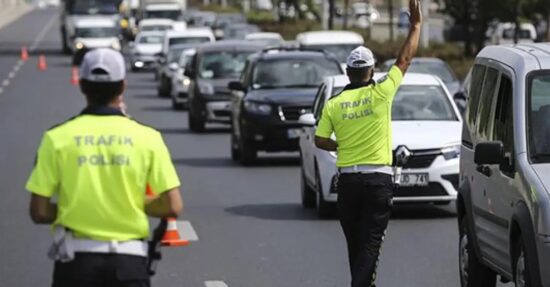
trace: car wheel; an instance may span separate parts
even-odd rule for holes
[[[239,161],[240,157],[239,148],[238,142],[237,142],[235,134],[232,128],[230,144],[231,146],[231,157],[233,161]]]
[[[321,180],[320,175],[318,168],[316,168],[315,174],[317,191],[316,192],[316,208],[317,214],[319,218],[324,219],[331,217],[333,215],[335,208],[334,204],[327,202],[324,198]]]
[[[314,208],[316,204],[315,191],[308,185],[304,170],[302,165],[301,172],[301,202],[303,207],[306,208]]]
[[[180,103],[178,103],[173,97],[172,100],[172,108],[175,110],[183,110],[184,108],[184,104]]]
[[[496,286],[496,273],[481,263],[474,250],[471,237],[468,226],[467,218],[465,216],[461,222],[460,229],[459,252],[459,263],[461,286],[464,287],[492,287]]]
[[[515,285],[517,287],[530,287],[541,286],[541,284],[536,282],[534,268],[532,264],[529,256],[526,251],[524,240],[520,238],[515,249],[514,277]]]
[[[245,139],[241,138],[239,141],[239,159],[242,165],[248,166],[251,165],[255,163],[257,159],[257,151],[250,143],[250,142]]]
[[[190,108],[188,113],[188,117],[189,125],[190,130],[197,133],[202,132],[205,130],[205,123],[203,119],[199,116],[195,115],[195,108]],[[193,105],[191,103],[190,107]]]

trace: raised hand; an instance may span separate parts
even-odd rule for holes
[[[421,0],[410,0],[409,4],[410,18],[410,22],[411,26],[416,26],[421,24],[422,22],[422,13]]]

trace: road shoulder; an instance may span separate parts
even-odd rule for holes
[[[2,29],[21,17],[30,12],[36,8],[32,5],[22,4],[2,9],[0,12],[0,29]]]

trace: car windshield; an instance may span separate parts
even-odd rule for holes
[[[319,86],[325,77],[335,75],[342,74],[338,64],[323,57],[312,58],[292,59],[293,58],[260,61],[256,66],[253,73],[253,89],[266,89],[289,88],[313,88]]]
[[[141,38],[140,36],[138,43],[143,44],[162,44],[163,38],[162,36],[142,36]]]
[[[104,14],[108,15],[115,14],[119,13],[118,8],[115,1],[105,0],[77,0],[69,3],[68,8],[70,14],[85,15]]]
[[[361,45],[358,44],[333,44],[329,45],[308,45],[304,47],[307,49],[323,50],[331,54],[341,63],[345,63],[351,51]]]
[[[456,81],[456,78],[449,68],[445,63],[439,62],[417,62],[413,61],[408,70],[409,73],[418,73],[429,74],[437,76],[445,83],[448,84]]]
[[[244,69],[247,57],[253,53],[249,51],[232,51],[230,52],[212,52],[204,54],[201,58],[199,66],[199,76],[203,79],[225,79],[238,78]]]
[[[202,36],[203,37],[184,37],[172,38],[169,40],[169,44],[170,46],[180,44],[199,44],[203,43],[210,42],[210,38]]]
[[[530,80],[529,95],[529,146],[531,157],[538,162],[550,162],[550,95],[548,92],[550,89],[550,71],[547,71],[542,74],[532,76]]]
[[[145,12],[145,18],[148,19],[154,19],[152,18],[159,19],[169,19],[177,21],[178,20],[183,16],[181,12],[182,11],[174,10],[150,10]]]
[[[141,28],[141,31],[166,31],[171,29],[173,27],[170,25],[146,25]]]
[[[392,120],[397,121],[456,121],[457,117],[455,113],[452,105],[441,86],[421,86],[403,85],[398,91],[393,102],[392,113]]]
[[[110,27],[97,27],[95,28],[77,28],[75,32],[75,36],[79,38],[98,38],[117,37],[118,33],[117,34],[117,29]]]
[[[516,29],[514,28],[511,28],[503,30],[503,39],[514,39],[515,37]],[[525,29],[520,29],[518,34],[518,38],[521,39],[531,39],[531,33],[529,30]]]
[[[167,59],[168,63],[171,63],[178,62],[182,54],[186,49],[175,49],[169,51]]]

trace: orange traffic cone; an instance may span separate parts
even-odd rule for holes
[[[71,83],[72,85],[77,86],[79,83],[79,71],[77,67],[72,67],[71,74]],[[148,188],[149,189],[150,189],[149,185]]]
[[[45,56],[44,55],[40,55],[39,57],[38,68],[39,70],[44,71],[47,69],[47,65]]]
[[[163,237],[161,241],[161,245],[163,246],[176,247],[185,246],[189,245],[189,241],[181,239],[179,232],[177,228],[176,219],[174,218],[166,218],[167,224],[167,228]],[[149,184],[147,184],[146,189],[146,196],[154,196],[156,195]]]
[[[168,218],[166,219],[168,224],[167,229],[162,239],[161,244],[163,246],[175,247],[186,246],[190,243],[186,240],[181,239],[181,238],[177,229],[176,219],[174,218]]]
[[[23,61],[27,61],[28,59],[28,52],[26,46],[23,46],[21,49],[21,60]]]

